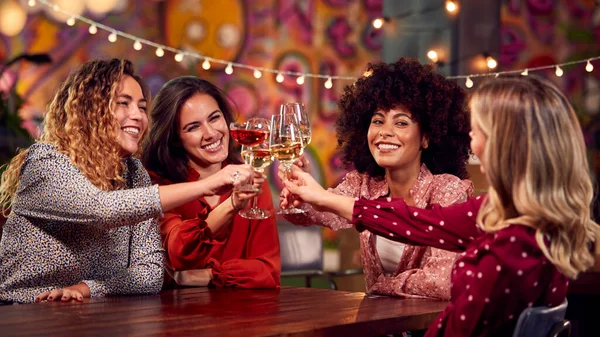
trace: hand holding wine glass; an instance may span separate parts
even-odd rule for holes
[[[245,163],[251,165],[254,171],[263,174],[265,168],[269,166],[273,159],[271,153],[268,142],[269,134],[270,122],[263,118],[251,118],[246,123],[239,125],[231,124],[232,136],[242,144],[241,154]],[[243,217],[249,219],[264,219],[271,216],[269,210],[257,208],[257,196],[255,195],[252,202],[252,207],[247,210],[242,210],[238,213]],[[259,193],[259,188],[255,186],[246,187],[246,192],[251,188],[257,193]]]

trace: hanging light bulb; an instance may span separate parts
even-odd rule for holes
[[[284,81],[284,77],[282,73],[278,73],[277,77],[276,75],[276,80],[278,83],[282,83]]]
[[[489,69],[495,69],[497,66],[498,65],[496,60],[492,57],[491,56],[487,56],[486,58],[486,62]]]
[[[472,88],[474,84],[470,77],[467,77],[466,81],[465,82],[465,86],[468,88]]]
[[[585,68],[587,72],[592,72],[594,68],[591,62],[588,60]]]
[[[446,10],[451,13],[455,12],[457,10],[457,6],[455,2],[453,1],[446,1]]]
[[[296,80],[297,84],[299,85],[303,85],[305,81],[305,79],[304,75],[299,76]]]
[[[427,54],[427,56],[431,61],[435,63],[438,62],[439,58],[438,57],[438,53],[434,50],[429,50]]]
[[[205,59],[203,63],[202,64],[202,68],[205,70],[209,70],[211,67],[211,65],[208,59]]]
[[[30,7],[34,7],[36,4],[36,0],[29,0],[28,3],[28,4]]]
[[[525,69],[522,73],[521,71],[521,75],[524,76],[528,76],[528,69]]]
[[[164,54],[164,50],[160,47],[157,48],[155,53],[157,57],[163,57],[165,53]]]
[[[375,18],[372,22],[372,26],[376,29],[381,29],[384,23],[384,19],[379,17],[377,18]]]
[[[559,67],[557,64],[555,73],[557,77],[561,77],[562,76],[564,72],[563,71],[560,67],[560,65]]]
[[[138,51],[142,49],[142,45],[140,41],[138,40],[137,39],[134,43],[133,48]]]
[[[71,17],[66,21],[67,25],[72,26],[74,26],[76,22],[76,21],[74,17]]]
[[[97,25],[92,24],[89,28],[89,33],[93,35],[97,33],[98,31],[97,27],[95,26]]]
[[[181,53],[177,53],[174,57],[174,58],[177,62],[181,62],[183,59],[183,54]]]
[[[329,77],[324,84],[325,88],[330,89],[332,88],[332,81],[331,77]]]
[[[254,74],[253,74],[256,79],[258,79],[262,77],[262,72],[260,70],[256,69],[254,70]]]
[[[112,43],[116,42],[117,40],[117,36],[116,32],[111,33],[108,37],[108,40]]]
[[[233,68],[232,63],[229,63],[225,69],[225,73],[229,75],[231,75],[233,72]]]

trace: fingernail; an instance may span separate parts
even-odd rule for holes
[[[67,298],[68,297],[64,296],[63,295],[62,300],[67,300]]]
[[[53,299],[53,297],[49,296],[48,299],[50,301],[54,300]]]

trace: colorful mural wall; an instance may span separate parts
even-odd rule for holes
[[[379,61],[381,45],[379,31],[374,31],[370,23],[373,17],[381,16],[382,0],[280,0],[262,1],[240,0],[171,0],[165,1],[121,0],[117,9],[103,16],[83,12],[93,19],[114,28],[152,41],[215,58],[268,68],[335,75],[351,75],[360,74],[368,62]],[[253,116],[271,116],[282,102],[299,101],[305,103],[310,114],[313,128],[313,140],[307,151],[315,172],[322,183],[328,186],[336,184],[344,172],[336,155],[336,145],[333,124],[337,114],[336,101],[346,82],[334,80],[332,89],[325,89],[322,80],[307,79],[304,85],[298,85],[294,78],[286,78],[283,83],[276,82],[274,75],[265,73],[262,78],[256,79],[250,71],[236,68],[232,75],[225,74],[223,67],[214,63],[209,71],[202,69],[200,62],[187,59],[180,63],[176,62],[170,52],[160,59],[149,46],[135,52],[131,40],[119,39],[114,43],[108,42],[108,32],[100,31],[93,36],[88,33],[89,26],[79,21],[73,28],[64,23],[67,19],[39,4],[33,8],[23,7],[30,11],[25,29],[15,38],[0,37],[0,61],[24,52],[34,53],[45,52],[51,55],[53,63],[48,66],[37,67],[25,64],[13,68],[7,83],[18,77],[17,90],[25,100],[21,113],[31,133],[36,134],[39,127],[36,123],[55,90],[71,69],[85,61],[94,58],[124,57],[132,60],[155,94],[167,80],[181,75],[192,74],[212,80],[226,91],[237,106],[241,120]],[[279,190],[277,179],[272,179],[274,192]]]
[[[502,25],[501,55],[500,62],[503,70],[528,68],[583,59],[600,55],[600,4],[594,0],[504,0],[501,19]],[[554,69],[540,73],[556,83],[564,90],[577,112],[584,129],[590,160],[597,176],[600,177],[600,70],[600,62],[593,62],[595,70],[590,73],[585,70],[585,64],[564,68],[564,76],[556,77]]]

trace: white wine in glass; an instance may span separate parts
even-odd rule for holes
[[[280,161],[284,168],[284,180],[288,179],[291,172],[291,168],[295,159],[302,155],[303,147],[302,134],[296,116],[289,109],[289,105],[283,104],[281,107],[280,113],[272,116],[270,139],[270,148],[274,157]],[[280,210],[279,214],[293,214],[304,213],[304,211],[293,206],[289,208]]]
[[[293,113],[296,117],[300,130],[303,143],[303,148],[309,145],[311,141],[312,135],[311,127],[309,118],[304,105],[300,103],[286,103],[286,111],[289,113]]]
[[[241,153],[244,162],[252,166],[253,170],[257,172],[264,173],[265,169],[274,161],[273,156],[269,147],[269,140],[253,147],[242,146]],[[272,215],[269,210],[260,208],[257,205],[257,197],[255,196],[252,200],[252,207],[249,209],[240,211],[239,214],[243,217],[249,219],[266,219]]]

